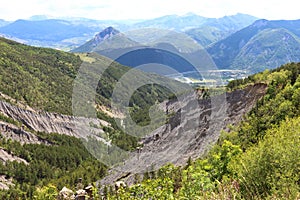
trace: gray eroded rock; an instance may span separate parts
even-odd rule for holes
[[[10,186],[14,186],[14,184],[12,182],[12,178],[8,179],[4,178],[6,177],[2,175],[1,177],[0,175],[0,190],[8,190]]]
[[[0,101],[0,112],[13,119],[22,122],[22,124],[33,131],[51,133],[56,133],[63,134],[80,138],[87,138],[88,136],[92,136],[106,144],[110,146],[110,141],[107,141],[102,138],[97,136],[99,133],[103,133],[102,126],[109,126],[111,125],[107,122],[99,119],[91,118],[78,117],[46,112],[40,112],[29,110],[24,109],[10,104],[6,102]],[[29,134],[23,131],[22,133],[26,135],[29,136]],[[91,124],[95,125],[97,126],[92,126]]]
[[[49,144],[49,142],[27,131],[23,130],[23,128],[20,128],[12,124],[7,123],[3,122],[0,122],[0,135],[7,139],[11,139],[19,142],[22,144],[41,144],[41,143],[45,144]]]
[[[22,162],[27,165],[28,163],[27,161],[19,157],[15,156],[12,154],[1,148],[0,149],[0,161],[2,161],[4,163],[8,161],[12,162],[13,161],[20,162],[18,163]]]
[[[216,96],[211,99],[202,99],[198,100],[198,106],[196,106],[190,101],[185,101],[184,105],[180,106],[178,102],[169,102],[165,104],[167,112],[169,109],[176,114],[170,119],[169,124],[163,126],[154,131],[151,135],[143,139],[143,148],[139,149],[139,153],[134,152],[130,158],[123,163],[111,169],[108,176],[98,182],[102,185],[112,184],[116,181],[123,180],[129,185],[133,183],[134,178],[134,174],[139,173],[143,174],[143,172],[158,168],[168,163],[172,163],[176,165],[183,165],[190,157],[194,159],[202,155],[218,140],[221,130],[226,130],[227,124],[236,124],[241,121],[243,116],[255,105],[256,101],[262,97],[265,93],[266,85],[262,84],[257,84],[241,90],[237,90],[233,92],[227,93],[223,96]]]

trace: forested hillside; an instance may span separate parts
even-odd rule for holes
[[[212,57],[219,69],[236,69],[247,70],[251,74],[257,73],[267,69],[272,69],[283,64],[291,62],[299,62],[300,49],[299,28],[300,20],[266,20],[262,19],[256,21],[252,24],[211,45],[207,49],[208,52]]]
[[[72,114],[72,103],[71,101],[73,89],[73,83],[79,69],[83,61],[91,60],[95,61],[92,67],[97,68],[105,67],[109,66],[102,76],[98,83],[96,100],[97,104],[109,107],[109,102],[115,85],[122,76],[124,74],[132,68],[123,66],[104,57],[100,56],[94,59],[92,54],[81,54],[77,55],[51,49],[33,47],[2,38],[0,38],[0,91],[16,100],[28,105],[36,109],[70,115]],[[161,101],[168,98],[171,94],[166,88],[155,86],[146,86],[139,89],[133,96],[131,105],[136,104],[138,109],[148,109],[150,105],[154,104],[156,100]],[[157,96],[149,95],[145,98],[145,94],[152,94],[153,92]],[[148,75],[154,79],[158,78],[152,75]]]
[[[250,84],[258,83],[262,82],[268,84],[267,93],[245,117],[243,122],[236,126],[229,126],[230,132],[223,132],[217,144],[209,151],[205,157],[194,161],[189,160],[186,166],[179,167],[171,165],[166,166],[157,171],[145,173],[142,180],[136,175],[136,184],[127,188],[122,188],[117,191],[107,188],[105,190],[105,196],[110,199],[225,199],[300,199],[300,134],[300,75],[300,63],[290,63],[272,71],[267,71],[251,76],[244,80],[238,80],[230,82],[228,86],[228,90],[233,90],[237,88],[242,88]]]
[[[72,82],[81,63],[82,62],[79,57],[72,54],[45,48],[38,48],[20,44],[0,37],[0,55],[1,59],[0,64],[0,90],[1,92],[10,96],[18,101],[22,101],[28,105],[37,108],[47,111],[69,114],[71,113],[71,104]]]
[[[9,190],[0,190],[0,199],[33,199],[34,193],[37,189],[37,187],[41,187],[45,185],[52,184],[59,188],[66,186],[70,188],[74,188],[79,178],[84,178],[84,184],[88,184],[96,181],[106,173],[106,166],[94,158],[87,150],[80,139],[68,136],[56,134],[35,133],[40,137],[44,139],[48,143],[38,144],[25,144],[23,145],[19,142],[7,139],[0,134],[0,147],[6,151],[25,160],[26,163],[22,162],[12,161],[0,162],[0,175],[8,179],[13,179],[13,184]]]
[[[110,65],[99,81],[96,93],[97,117],[109,123],[109,127],[103,127],[104,135],[108,135],[112,143],[125,150],[130,151],[137,146],[137,138],[124,133],[117,125],[114,119],[105,113],[101,108],[110,110],[110,99],[115,85],[123,74],[127,72],[130,68],[121,65],[101,56],[94,57],[90,54],[73,54],[46,48],[32,47],[2,38],[0,38],[0,101],[5,101],[14,106],[27,105],[32,113],[54,112],[58,117],[62,114],[72,115],[72,102],[73,82],[82,63],[91,61],[94,68]],[[34,131],[31,127],[26,125],[25,120],[17,120],[0,111],[0,155],[10,156],[11,160],[4,157],[0,162],[0,171],[1,185],[3,180],[11,184],[11,189],[0,191],[0,199],[34,199],[36,188],[51,184],[58,188],[65,186],[74,189],[79,177],[84,179],[84,184],[95,182],[106,173],[106,167],[92,156],[87,150],[80,139],[56,133],[47,133]],[[155,85],[143,86],[134,93],[129,106],[132,106],[132,115],[135,121],[141,124],[147,124],[149,120],[148,109],[157,101],[162,101],[172,95],[166,88]]]

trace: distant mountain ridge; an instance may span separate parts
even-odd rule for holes
[[[10,35],[21,39],[32,40],[41,40],[57,42],[66,38],[76,37],[81,36],[89,32],[93,31],[93,29],[86,27],[81,25],[77,26],[67,21],[63,20],[52,19],[46,20],[31,21],[25,20],[18,20],[6,26],[0,28],[0,32],[4,34]]]
[[[8,38],[17,38],[18,40],[30,45],[55,48],[64,49],[69,50],[85,42],[90,38],[100,29],[100,30],[110,25],[119,26],[119,24],[115,22],[91,20],[87,19],[74,19],[70,20],[54,19],[42,19],[46,17],[40,16],[33,18],[36,20],[17,20],[4,26],[0,27],[0,34],[5,36]]]
[[[192,13],[189,14],[181,16],[175,15],[169,15],[153,19],[148,20],[135,24],[136,29],[137,28],[155,28],[170,29],[179,31],[183,31],[188,29],[197,27],[201,25],[206,22],[209,19]]]
[[[224,39],[217,42],[208,48],[207,51],[212,57],[219,69],[245,69],[252,73],[258,72],[270,68],[274,68],[288,62],[296,62],[300,61],[300,20],[279,20],[269,21],[264,19],[255,21],[253,24],[231,35]]]
[[[213,18],[209,19],[202,25],[200,27],[191,29],[186,31],[185,33],[190,36],[197,41],[197,42],[205,47],[217,41],[225,38],[231,34],[241,29],[250,25],[255,21],[259,19],[250,15],[238,13],[238,14],[230,16],[225,16],[221,18]]]
[[[72,17],[59,19],[47,16],[41,15],[32,16],[29,20],[18,20],[14,22],[0,22],[0,34],[8,37],[9,38],[16,38],[19,40],[24,40],[26,44],[37,46],[57,48],[67,50],[73,49],[84,43],[95,35],[100,30],[105,28],[111,26],[123,32],[139,29],[148,28],[155,28],[179,31],[180,32],[184,32],[193,28],[197,28],[201,26],[208,26],[203,24],[221,23],[225,24],[218,27],[218,31],[222,32],[228,28],[219,28],[222,27],[238,27],[239,30],[249,24],[244,24],[236,23],[237,21],[233,18],[241,18],[246,22],[249,20],[253,22],[256,18],[255,17],[242,14],[233,15],[217,19],[204,17],[191,13],[182,16],[174,15],[170,15],[148,20],[98,20],[83,18],[76,18]],[[191,36],[195,38],[200,37],[198,33],[193,33]],[[209,41],[215,41],[224,37],[215,37]],[[189,31],[185,33],[189,35]]]
[[[239,13],[235,15],[218,18],[207,18],[190,13],[182,16],[174,15],[170,15],[143,21],[134,21],[92,20],[83,18],[57,19],[48,19],[47,16],[37,16],[33,17],[34,21],[26,20],[20,20],[1,26],[1,24],[9,23],[5,21],[0,21],[0,35],[27,44],[69,50],[73,49],[73,52],[88,52],[95,51],[105,55],[109,55],[113,49],[123,49],[157,43],[168,36],[168,32],[173,30],[193,39],[199,44],[205,48],[219,69],[235,69],[248,70],[250,74],[261,71],[268,68],[274,68],[282,64],[289,62],[296,62],[300,61],[300,20],[267,20],[263,19],[259,20],[252,16]],[[170,38],[176,43],[180,42],[185,49],[190,49],[191,42],[177,40],[176,38]]]
[[[206,26],[224,27],[221,29],[234,29],[234,30],[242,28],[254,22],[257,18],[253,16],[245,14],[238,13],[235,15],[226,16],[219,18],[208,18],[197,15],[192,13],[187,14],[182,16],[174,15],[170,15],[148,20],[135,24],[135,28],[157,28],[170,29],[178,31],[186,31],[190,29]]]
[[[184,72],[196,70],[194,66],[183,57],[188,57],[193,60],[197,60],[189,53],[200,51],[200,46],[196,44],[194,40],[184,34],[180,34],[176,32],[172,31],[165,32],[161,31],[159,37],[153,37],[155,39],[149,43],[139,43],[133,40],[127,35],[120,32],[112,27],[109,27],[95,35],[96,36],[81,46],[72,50],[71,52],[89,53],[94,52],[114,60],[120,64],[134,68],[149,64],[148,68],[142,68],[143,71],[152,72],[162,75],[169,75],[174,73],[174,71],[166,70],[156,65],[164,65],[170,67],[178,72]],[[139,29],[144,31],[147,36],[151,37],[151,34],[155,34],[155,32],[146,32],[150,29]]]

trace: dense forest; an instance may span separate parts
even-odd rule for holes
[[[88,63],[91,59],[93,61],[91,65],[98,72],[105,66],[110,65],[104,72],[99,81],[97,89],[96,103],[102,105],[109,106],[110,99],[115,85],[122,76],[132,68],[123,66],[104,57],[97,55],[95,59],[94,54],[74,54],[47,48],[42,48],[34,47],[22,44],[0,37],[0,91],[5,94],[34,108],[46,111],[72,115],[72,100],[73,84],[79,69],[84,63]],[[154,103],[156,100],[161,101],[170,97],[170,91],[163,87],[150,85],[150,86],[140,88],[133,96],[131,100],[130,106],[135,105],[142,109]],[[154,75],[147,74],[148,76],[156,78]],[[163,77],[158,77],[161,79],[171,80]],[[158,94],[155,96],[148,95],[153,93]],[[92,77],[96,74],[90,74]]]
[[[32,199],[35,191],[37,187],[43,186],[51,183],[60,188],[67,186],[74,189],[79,178],[84,178],[84,184],[93,183],[104,175],[106,171],[106,167],[92,156],[86,149],[81,140],[73,137],[55,134],[36,133],[41,137],[46,140],[49,144],[26,144],[22,145],[18,142],[0,137],[0,147],[26,160],[29,164],[16,161],[4,163],[0,162],[0,173],[8,179],[13,178],[15,186],[13,186],[7,191],[0,191],[0,199]]]

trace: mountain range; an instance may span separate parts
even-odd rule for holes
[[[193,28],[205,29],[206,26],[215,27],[224,35],[231,31],[238,30],[250,24],[258,18],[243,14],[239,14],[216,19],[217,18],[207,18],[190,13],[183,16],[174,15],[166,16],[148,20],[122,20],[118,21],[110,20],[97,20],[82,18],[73,18],[55,19],[45,16],[34,16],[28,20],[19,20],[12,22],[1,21],[0,26],[0,34],[10,38],[17,38],[24,41],[24,43],[37,46],[51,47],[63,49],[71,49],[82,44],[96,34],[96,33],[105,28],[111,26],[123,32],[131,30],[149,28],[154,28],[170,30],[171,29],[176,31],[185,32]],[[193,36],[197,38],[199,34],[193,34]],[[219,21],[223,25],[218,25]],[[215,41],[215,37],[210,40]],[[244,19],[240,21],[236,19]]]
[[[81,18],[52,19],[46,16],[34,16],[29,20],[19,20],[12,22],[1,21],[0,34],[3,36],[20,42],[38,46],[57,48],[67,50],[72,50],[72,52],[86,52],[95,51],[106,56],[115,55],[113,52],[135,47],[142,47],[146,45],[154,46],[160,43],[169,43],[178,49],[178,45],[188,51],[193,51],[193,45],[190,39],[193,39],[208,52],[218,69],[237,70],[245,70],[249,75],[270,68],[274,68],[288,62],[295,62],[299,61],[300,50],[299,35],[300,20],[273,20],[258,19],[252,16],[239,13],[232,16],[227,16],[220,18],[207,18],[190,13],[182,16],[174,15],[165,16],[149,20],[127,21],[97,20]],[[189,39],[185,40],[170,37],[172,31],[184,34]],[[111,32],[109,37],[104,38],[101,34],[105,34]],[[121,64],[131,66],[131,62],[125,62]]]
[[[300,62],[300,33],[299,35],[300,20],[276,20],[272,21],[264,20],[257,20],[252,24],[242,29],[235,32],[235,28],[230,29],[228,26],[223,25],[223,31],[216,31],[216,27],[208,26],[203,26],[203,30],[202,28],[188,30],[191,34],[195,32],[203,37],[199,42],[199,37],[195,41],[208,45],[204,48],[212,58],[218,69],[244,70],[251,74],[265,70],[274,68],[288,62]],[[135,32],[130,30],[127,35],[115,30],[111,31],[119,34],[112,34],[108,36],[109,40],[104,39],[97,43],[93,42],[97,40],[98,35],[108,31],[107,29],[95,36],[94,39],[75,49],[74,52],[89,52],[88,49],[109,57],[113,58],[114,52],[120,52],[122,48],[125,51],[130,51],[129,47],[141,47],[144,45],[157,45],[161,42],[173,45],[172,49],[176,49],[176,42],[181,45],[177,49],[181,49],[187,47],[188,51],[193,51],[193,42],[191,42],[185,37],[173,37],[172,31],[167,32],[152,28],[150,29],[141,29]],[[177,67],[178,60],[174,63],[170,63],[178,72],[185,72],[192,68]],[[130,59],[121,64],[133,67],[137,65]],[[214,37],[203,39],[203,38],[212,34],[202,34],[205,29],[210,30]],[[151,54],[145,52],[139,55],[144,58],[151,57]],[[229,36],[225,37],[226,29]],[[229,34],[230,30],[234,33]],[[222,26],[222,23],[216,25]],[[134,41],[136,38],[138,42]]]
[[[264,20],[257,20],[256,22],[234,33],[226,38],[219,41],[213,44],[206,49],[212,57],[219,69],[240,69],[247,70],[251,73],[262,71],[266,69],[274,68],[288,62],[296,62],[300,61],[300,33],[299,35],[300,20],[276,20],[272,21]]]
[[[110,58],[123,65],[133,67],[138,67],[147,64],[151,64],[147,70],[163,75],[169,75],[169,73],[174,73],[174,71],[167,72],[169,71],[161,67],[157,67],[155,64],[170,66],[174,70],[181,73],[195,70],[192,64],[185,60],[191,50],[196,51],[194,50],[200,51],[197,47],[192,39],[180,34],[176,34],[172,31],[166,32],[162,32],[157,38],[153,37],[150,43],[146,44],[137,42],[131,39],[131,36],[136,33],[131,32],[130,37],[111,27],[108,27],[99,33],[92,39],[81,46],[71,51],[74,52],[84,53],[91,52],[95,52]],[[144,29],[145,35],[149,34],[148,29]],[[187,45],[182,46],[183,42]]]

